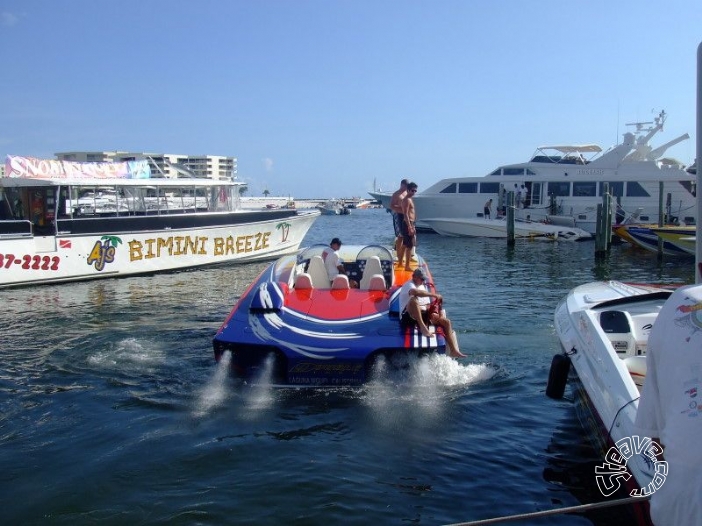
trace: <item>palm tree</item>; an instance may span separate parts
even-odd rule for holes
[[[266,188],[263,192],[264,197],[268,197],[268,196],[270,193],[271,192],[267,189]]]

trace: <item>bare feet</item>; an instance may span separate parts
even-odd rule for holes
[[[467,357],[467,355],[462,353],[461,352],[457,350],[458,351],[452,352],[451,351],[450,356],[454,358],[460,358]]]

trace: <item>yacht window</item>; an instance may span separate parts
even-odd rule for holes
[[[456,193],[456,187],[457,187],[456,183],[451,183],[451,184],[444,188],[440,193]]]
[[[535,176],[537,174],[530,169],[528,167],[526,170],[526,174],[531,176]]]
[[[641,215],[639,218],[640,221],[643,222],[649,222],[651,221],[649,216],[645,215]]]
[[[650,194],[637,182],[628,181],[626,189],[626,196],[631,197],[650,197]]]
[[[478,184],[476,183],[459,183],[458,188],[458,193],[477,193]]]
[[[552,195],[557,197],[564,196],[570,196],[570,182],[548,182],[548,195]]]
[[[684,223],[689,226],[695,225],[695,218],[692,216],[685,216],[683,219]]]
[[[499,191],[499,183],[486,183],[484,182],[480,184],[480,193],[487,194],[497,194]]]
[[[609,188],[610,194],[616,197],[620,197],[624,195],[624,182],[609,182]],[[604,183],[600,182],[599,185],[599,194],[600,196],[604,195]]]
[[[596,197],[596,182],[573,182],[573,196],[584,197]]]
[[[522,168],[504,168],[503,171],[504,175],[523,175],[524,173],[524,169]]]
[[[499,169],[494,170],[490,175],[501,175],[501,168],[497,168]]]
[[[679,182],[692,196],[696,196],[696,183],[693,181],[689,181],[685,180],[683,181],[679,181]]]

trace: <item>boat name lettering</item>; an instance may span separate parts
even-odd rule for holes
[[[602,169],[580,169],[576,170],[576,175],[604,175],[604,170]]]
[[[296,364],[296,365],[290,369],[290,374],[315,373],[356,373],[360,372],[362,368],[362,364],[344,363],[331,363],[327,364],[313,363],[303,363]]]
[[[58,270],[59,264],[62,259],[58,256],[52,256],[26,255],[16,256],[13,254],[0,254],[0,268],[8,269],[15,265],[25,270]]]
[[[154,238],[141,241],[135,240],[129,241],[130,262],[167,256],[198,255],[208,255],[209,238],[205,236],[171,236],[164,238]],[[217,257],[231,254],[253,252],[265,249],[270,246],[270,232],[259,232],[251,235],[217,237],[212,239],[212,254]]]

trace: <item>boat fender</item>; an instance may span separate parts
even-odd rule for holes
[[[553,399],[560,399],[563,397],[571,364],[569,356],[562,354],[557,354],[552,359],[546,391],[546,395]]]
[[[250,306],[250,311],[268,312],[281,310],[284,304],[284,296],[279,286],[273,282],[267,282],[260,285],[253,295]]]

